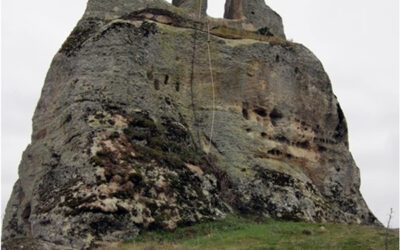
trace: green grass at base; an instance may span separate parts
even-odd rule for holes
[[[342,250],[360,249],[364,250],[371,249],[385,249],[385,239],[387,232],[384,228],[358,225],[328,224],[316,223],[294,222],[270,220],[259,222],[251,219],[241,218],[231,215],[224,220],[212,222],[206,222],[183,228],[179,228],[172,232],[145,232],[135,239],[126,241],[118,246],[118,249],[126,250],[131,249],[141,249],[152,250],[160,249],[164,250],[173,249],[230,249],[246,249],[250,250],[263,249],[329,249]],[[399,241],[398,232],[391,230],[388,234],[389,249],[399,249]]]

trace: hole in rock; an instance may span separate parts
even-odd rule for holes
[[[267,137],[267,134],[264,132],[262,132],[261,135],[264,139],[265,138]]]
[[[242,110],[243,117],[247,120],[249,120],[249,117],[248,110],[244,108]]]
[[[270,114],[271,115],[269,115],[272,120],[274,120],[281,119],[283,116],[281,112],[279,112],[275,107]]]
[[[177,82],[175,84],[175,89],[178,93],[180,90],[180,84],[181,83]]]
[[[268,154],[277,155],[277,156],[282,155],[282,152],[280,150],[276,149],[271,149],[273,150],[269,150],[268,153]]]
[[[22,213],[22,217],[25,221],[26,220],[30,217],[31,211],[31,206],[29,203],[25,208]]]
[[[259,34],[266,36],[273,36],[273,35],[270,31],[268,27],[262,27],[264,28],[260,28],[258,31]]]
[[[165,75],[164,82],[165,85],[167,85],[169,80],[169,75]]]
[[[327,150],[327,148],[323,146],[318,146],[318,151],[321,152],[326,152]]]
[[[265,109],[260,107],[258,107],[254,109],[254,112],[258,114],[259,116],[266,117],[267,115],[267,113]]]

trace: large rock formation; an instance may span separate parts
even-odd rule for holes
[[[2,239],[9,243],[21,236],[79,249],[86,248],[98,241],[123,239],[136,236],[140,230],[159,228],[169,229],[206,220],[219,219],[231,211],[292,220],[377,224],[360,193],[359,172],[348,149],[346,119],[332,90],[330,81],[318,59],[304,46],[285,40],[281,18],[261,1],[227,1],[225,19],[214,19],[197,13],[199,0],[173,1],[179,8],[160,0],[89,0],[86,12],[53,60],[34,116],[32,141],[24,153],[16,183],[4,217]],[[207,54],[208,26],[210,31],[211,58],[215,83],[215,109]],[[214,131],[210,130],[213,110],[215,114]]]

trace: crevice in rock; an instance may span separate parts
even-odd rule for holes
[[[164,82],[165,85],[168,85],[169,81],[169,75],[165,75]]]
[[[63,124],[62,122],[62,126],[63,126],[68,123],[72,120],[72,116],[73,115],[69,114],[64,118]]]
[[[296,146],[304,149],[310,149],[311,145],[310,147],[310,142],[308,141],[302,141],[300,142],[296,142]]]
[[[165,97],[164,99],[166,104],[169,105],[173,104],[172,103],[170,98],[169,97]]]
[[[139,11],[133,12],[120,18],[124,20],[137,21],[142,21],[149,20],[160,23],[173,26],[193,29],[196,31],[207,32],[207,26],[202,23],[196,22],[178,15],[169,11],[160,9],[149,8]],[[272,45],[279,45],[289,50],[293,50],[293,43],[289,42],[284,39],[274,36],[261,35],[258,31],[240,30],[236,28],[223,25],[215,24],[210,27],[210,34],[216,36],[221,37],[227,39],[250,39],[264,41],[268,42]]]
[[[151,68],[147,70],[146,75],[149,80],[153,80],[153,67],[151,67]]]
[[[282,135],[277,135],[279,136],[275,136],[274,139],[274,140],[279,141],[279,142],[288,144],[289,142],[289,141],[286,137]]]
[[[269,154],[277,156],[279,156],[283,154],[282,151],[281,151],[277,149],[271,149],[273,150],[269,150],[268,153]]]
[[[337,109],[338,123],[335,129],[334,136],[333,136],[336,141],[340,141],[346,137],[347,133],[347,127],[345,119],[344,114],[339,104],[337,104]]]
[[[25,207],[21,215],[23,220],[26,222],[28,222],[29,218],[31,214],[31,205],[29,202]]]

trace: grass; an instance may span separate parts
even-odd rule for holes
[[[293,222],[270,220],[260,222],[247,218],[240,218],[232,215],[223,220],[215,222],[207,222],[195,225],[189,227],[179,228],[172,232],[146,232],[142,234],[137,238],[133,240],[129,240],[114,246],[112,249],[131,250],[131,249],[146,250],[154,250],[159,249],[166,250],[173,249],[177,250],[184,249],[246,249],[250,250],[263,249],[332,249],[339,250],[364,249],[385,249],[385,229],[376,227],[353,225],[328,224],[297,222]],[[398,231],[391,230],[389,234],[389,249],[399,249],[399,242]]]

